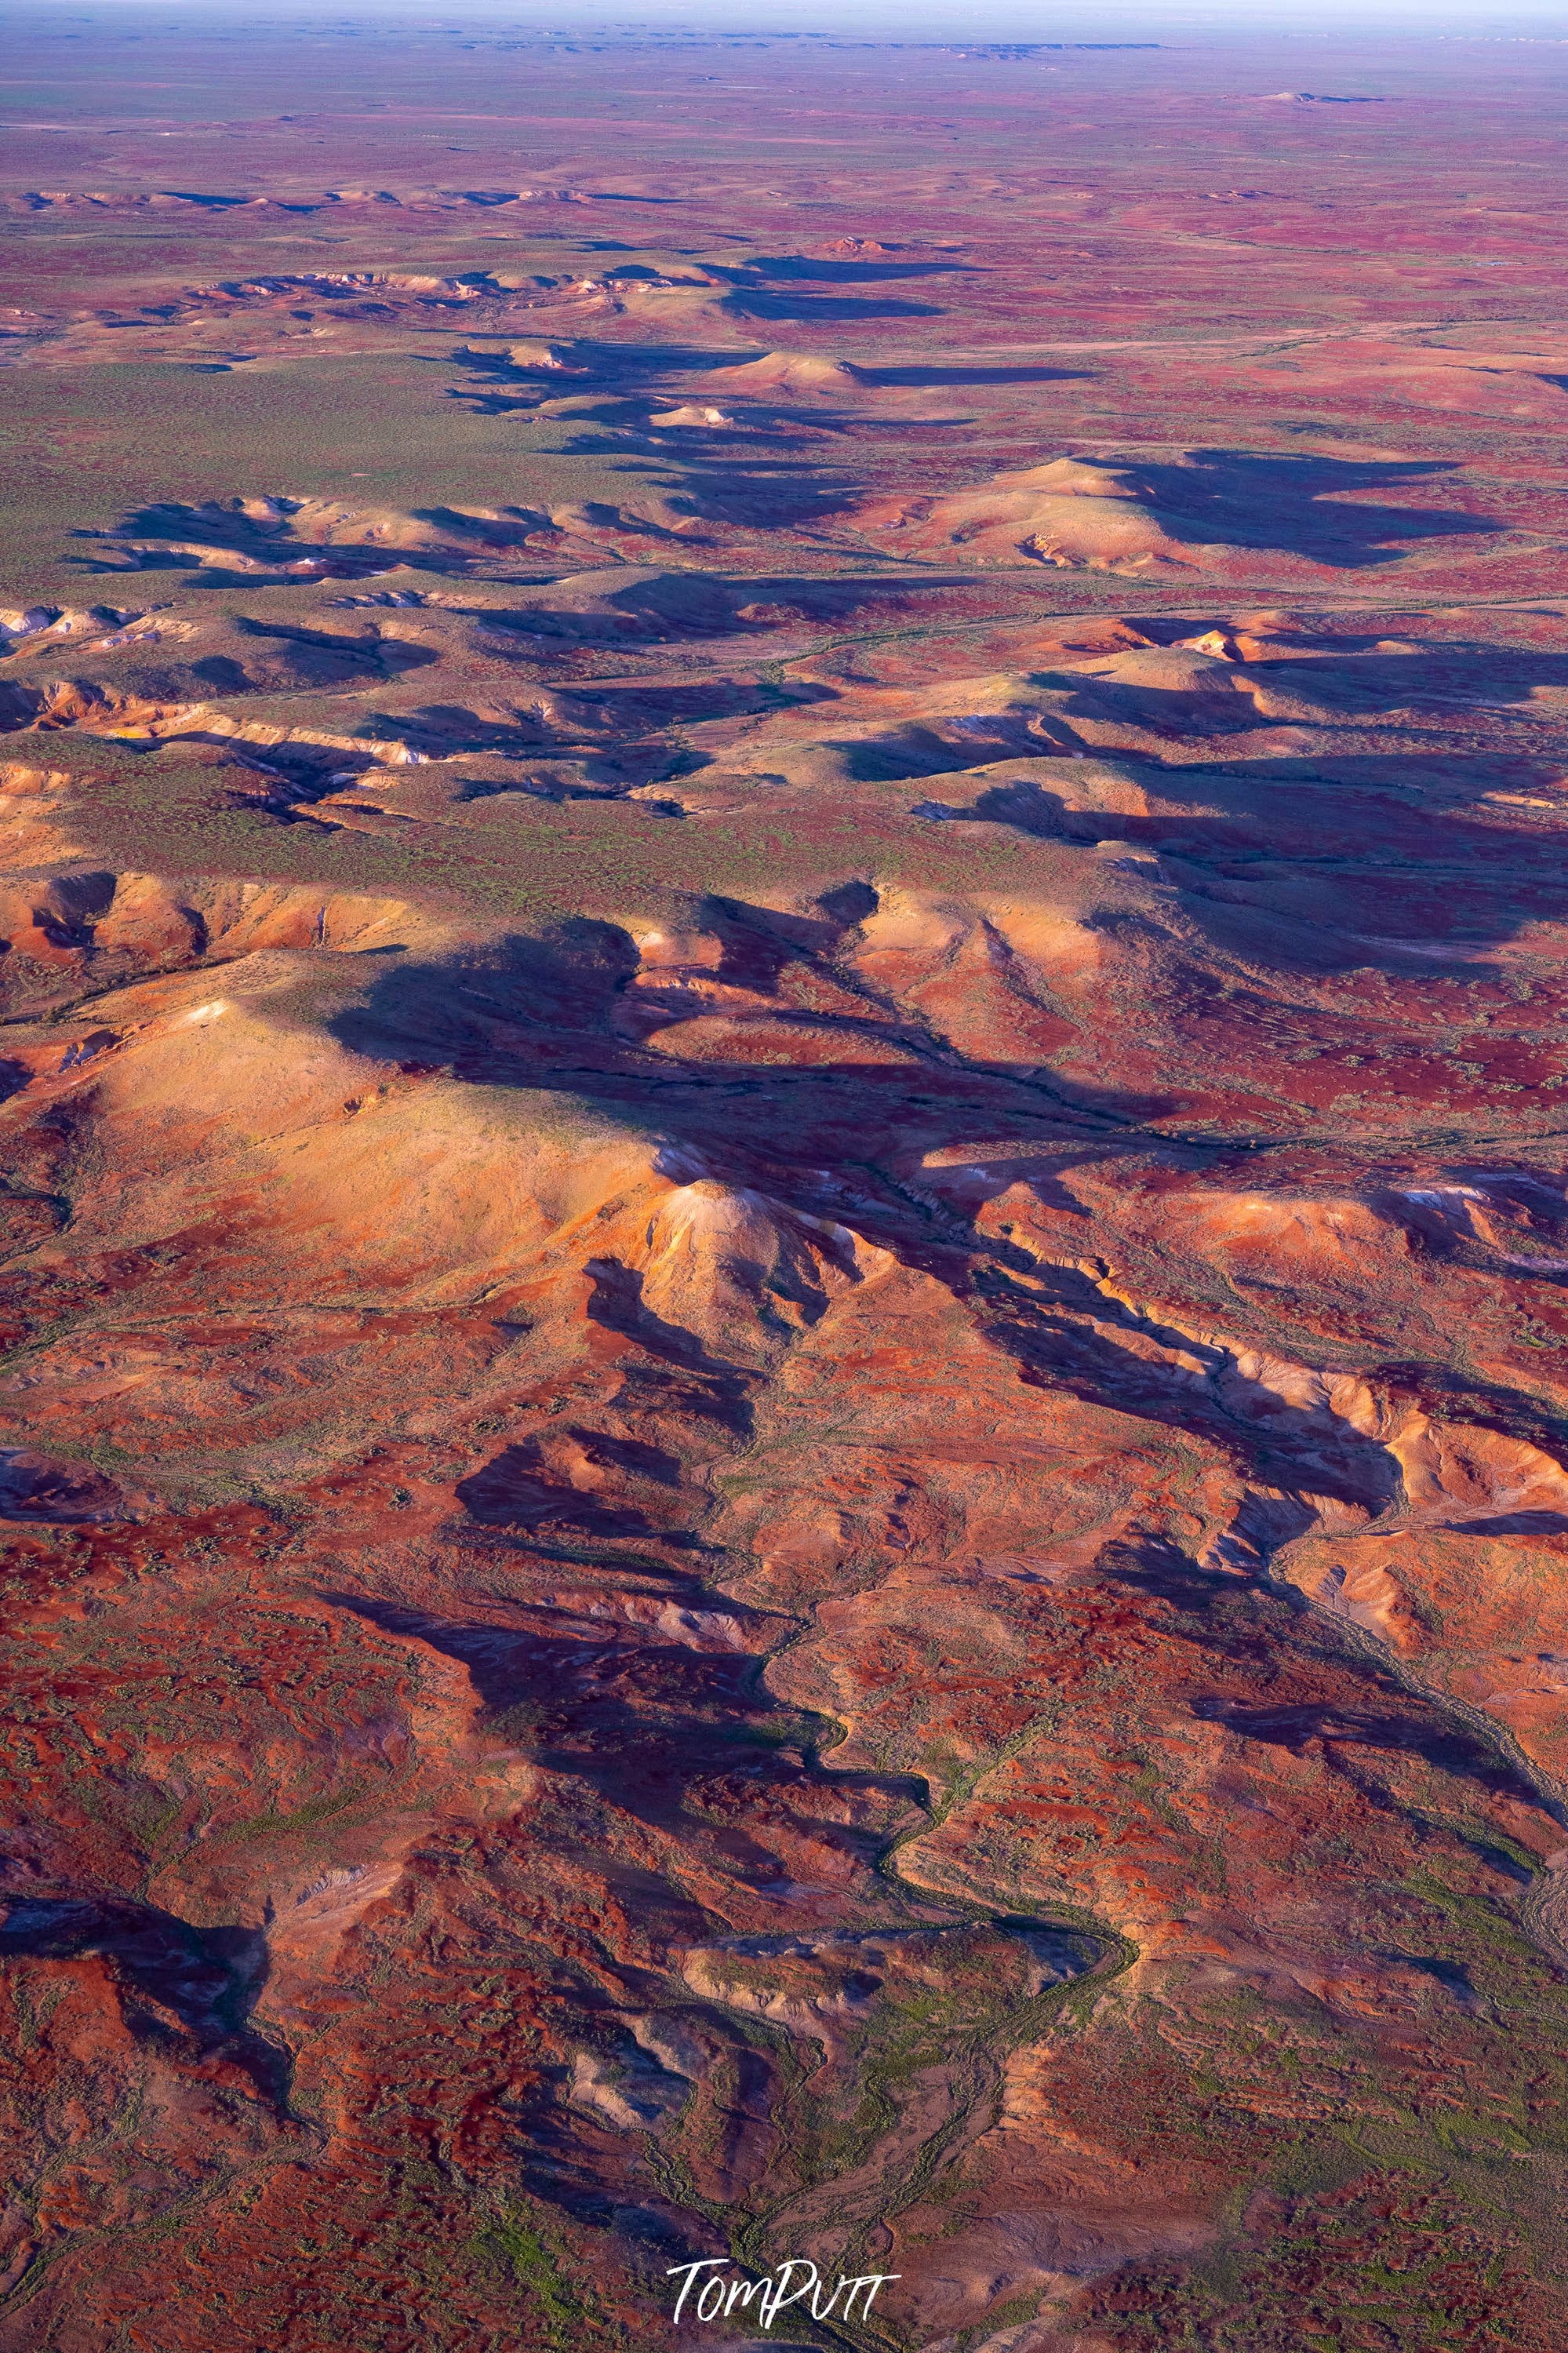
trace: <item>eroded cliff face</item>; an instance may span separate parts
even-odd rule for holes
[[[1040,1065],[961,1051],[934,1012],[984,1025],[987,990],[1113,1049],[1115,930],[1089,928],[1101,960],[1053,958],[1060,910],[838,890],[801,907],[696,902],[673,924],[377,942],[410,911],[292,892],[203,892],[132,877],[108,894],[112,941],[62,951],[47,1019],[13,1025],[5,1473],[16,1689],[7,1926],[21,2136],[41,2194],[14,2208],[16,2275],[108,2337],[175,2265],[163,2343],[211,2345],[216,2282],[258,2342],[326,2343],[390,2261],[436,2334],[508,2328],[507,2231],[556,2252],[585,2341],[632,2317],[640,2279],[696,2251],[900,2274],[894,2324],[922,2344],[1035,2300],[1047,2333],[1105,2282],[1230,2244],[1237,2208],[1298,2168],[1291,2251],[1335,2295],[1343,2133],[1394,2183],[1432,2142],[1434,2104],[1532,2181],[1556,2106],[1554,2017],[1565,1503],[1550,1383],[1510,1342],[1557,1296],[1560,1177],[1353,1147],[1176,1134]],[[288,2232],[289,2318],[256,2316]]]
[[[774,2342],[881,2353],[1241,2353],[1568,2345],[1560,2235],[1568,2053],[1568,1163],[1563,1149],[1563,634],[1544,451],[1563,397],[1554,329],[1504,327],[1451,255],[1481,182],[1532,301],[1545,269],[1501,100],[1433,83],[1463,190],[1410,107],[1335,130],[1334,186],[1361,223],[1391,140],[1423,186],[1352,282],[1289,240],[1331,237],[1314,99],[1207,88],[1155,57],[1092,68],[1110,130],[1084,187],[953,163],[941,119],[865,111],[854,235],[811,215],[812,169],[668,159],[645,122],[613,192],[564,162],[523,192],[406,185],[386,128],[340,129],[368,184],[305,190],[271,121],[243,132],[247,202],[154,189],[129,143],[104,189],[13,192],[42,287],[69,239],[84,301],[15,312],[26,381],[184,384],[243,370],[306,451],[289,484],[153,452],[70,506],[69,568],[0,609],[1,1518],[8,1647],[0,1917],[5,2353],[391,2353]],[[724,2256],[737,2282],[809,2257],[826,2279],[889,2275],[875,2307],[759,2330],[748,2303],[671,2336],[670,2267]],[[876,52],[903,94],[1002,137],[947,58]],[[1152,197],[1139,141],[1161,107],[1181,115],[1192,188]],[[332,337],[335,434],[384,440],[381,472],[310,457]],[[1217,139],[1267,156],[1282,192],[1211,187]],[[826,107],[837,53],[784,66],[779,106]],[[602,66],[539,55],[567,111],[605,99]],[[506,213],[507,268],[474,268],[474,219]],[[1224,205],[1247,270],[1232,283],[1197,206]],[[1409,314],[1441,275],[1458,325]]]

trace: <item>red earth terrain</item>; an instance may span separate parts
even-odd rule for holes
[[[130,10],[12,27],[0,213],[5,500],[0,627],[3,1711],[0,2353],[605,2353],[653,2345],[909,2353],[1442,2353],[1568,2345],[1568,478],[1562,45],[1198,38],[1175,47],[171,24]],[[868,2313],[674,2320],[673,2267],[743,2283],[793,2258],[889,2283]]]

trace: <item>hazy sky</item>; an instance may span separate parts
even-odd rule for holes
[[[743,31],[867,31],[900,37],[981,40],[1087,40],[1152,39],[1181,45],[1209,31],[1310,36],[1397,30],[1419,37],[1457,35],[1495,40],[1568,38],[1568,0],[254,0],[242,11],[259,26],[303,17],[322,27],[344,19],[416,19],[432,23],[502,19],[517,26],[563,29],[577,24],[630,28],[638,23]],[[163,20],[192,15],[208,19],[240,13],[237,0],[95,0],[116,14],[141,7]],[[31,17],[89,16],[79,0],[34,0]]]

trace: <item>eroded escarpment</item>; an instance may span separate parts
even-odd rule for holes
[[[337,2230],[424,2266],[415,2305],[436,2335],[510,2328],[521,2260],[585,2341],[645,2324],[669,2263],[727,2253],[754,2273],[803,2250],[828,2270],[899,2274],[897,2334],[832,2322],[844,2344],[950,2344],[980,2325],[1049,2345],[1140,2293],[1179,2305],[1220,2247],[1339,2292],[1338,2209],[1280,2189],[1356,2139],[1360,2200],[1441,2146],[1408,2120],[1449,2099],[1525,2247],[1553,2146],[1563,1825],[1558,1582],[1568,1491],[1553,1349],[1568,1196],[1553,1129],[1555,910],[1539,854],[1557,806],[1541,759],[1505,791],[1452,740],[1478,697],[1478,654],[1278,612],[1002,623],[730,667],[738,637],[811,623],[811,597],[762,617],[716,591],[694,640],[686,591],[654,573],[546,583],[510,636],[466,603],[322,606],[426,633],[335,713],[186,699],[175,675],[34,687],[52,651],[19,652],[5,901],[5,1512],[18,1662],[5,1954],[20,2036],[47,2010],[16,2128],[32,2168],[12,2218],[13,2341],[86,2306],[105,2341],[147,2301],[146,2243],[179,2267],[169,2344],[209,2342],[213,2276],[237,2280],[253,2334],[272,2235],[309,2232],[289,2332],[338,2327]],[[509,845],[500,819],[602,802],[603,842],[681,839],[710,871],[738,820],[803,828],[811,881],[634,886],[557,917],[500,923],[458,893],[109,864],[89,854],[142,777],[267,841]],[[432,702],[430,671],[473,655],[536,670],[498,749],[460,749],[486,703]],[[1492,665],[1496,703],[1533,715],[1557,657],[1528,642]],[[627,677],[626,619],[699,648],[702,670]],[[198,663],[261,634],[197,608],[166,659]],[[1365,764],[1416,715],[1429,730],[1434,786]],[[326,629],[291,621],[265,641],[315,664]],[[398,2190],[415,2145],[437,2149],[415,2210]],[[861,855],[832,866],[816,827],[849,823]],[[1472,2229],[1445,2187],[1421,2229]],[[1540,2309],[1522,2252],[1508,2294]]]
[[[209,89],[215,161],[177,189],[163,130],[70,126],[89,44],[51,54],[61,121],[21,139],[3,343],[27,470],[0,603],[0,1526],[7,1641],[0,1888],[0,2344],[10,2353],[611,2352],[665,2339],[675,2263],[890,2276],[873,2313],[792,2309],[772,2335],[849,2353],[1252,2353],[1559,2343],[1568,1830],[1563,949],[1563,369],[1536,143],[1498,129],[1508,44],[1428,64],[1418,106],[1283,93],[1274,52],[812,44],[732,44],[323,31],[266,121],[240,121],[195,32],[166,79]],[[740,2353],[760,2327],[743,2298],[710,2334]]]
[[[251,2263],[265,2219],[318,2199],[371,2230],[405,2143],[380,2085],[414,2065],[447,2154],[425,2230],[478,2217],[459,2309],[479,2327],[510,2200],[609,2259],[634,2301],[670,2262],[731,2250],[755,2271],[805,2248],[826,2269],[898,2272],[927,2339],[1008,2293],[1064,2315],[1096,2283],[1215,2245],[1237,2180],[1258,2180],[1353,2113],[1376,2150],[1438,2080],[1500,2081],[1520,1988],[1551,2010],[1556,1946],[1524,1900],[1562,1862],[1554,1719],[1517,1658],[1562,1645],[1549,1580],[1568,1489],[1550,1391],[1410,1338],[1469,1328],[1553,1283],[1560,1176],[1163,1134],[1041,1064],[973,1057],[931,1018],[985,922],[844,884],[798,907],[691,903],[682,922],[452,937],[395,902],[107,876],[49,968],[66,997],[11,1021],[7,1401],[25,1447],[5,1466],[28,1773],[61,1791],[90,1740],[95,1797],[16,1816],[5,1940],[18,1996],[52,2004],[33,2084],[90,2125],[84,2156],[46,2106],[37,2195],[16,2252],[30,2318],[89,2294],[105,2328],[142,2284],[128,2254],[88,2289],[92,2248],[157,2221],[189,2276]],[[1550,2129],[1536,2052],[1517,2086],[1525,2131]],[[1236,2004],[1270,2026],[1238,2047]]]

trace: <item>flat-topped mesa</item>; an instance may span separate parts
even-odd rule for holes
[[[862,396],[870,378],[867,371],[847,361],[810,353],[773,351],[712,371],[703,381],[725,395],[765,395],[777,391],[803,396]]]
[[[1131,465],[1095,464],[1068,456],[1026,469],[1003,471],[974,491],[868,500],[855,511],[858,526],[890,544],[962,550],[965,562],[1033,560],[1054,565],[1104,566],[1136,562],[1145,568],[1194,569],[1199,560],[1194,549],[1157,510],[1152,492]]]

